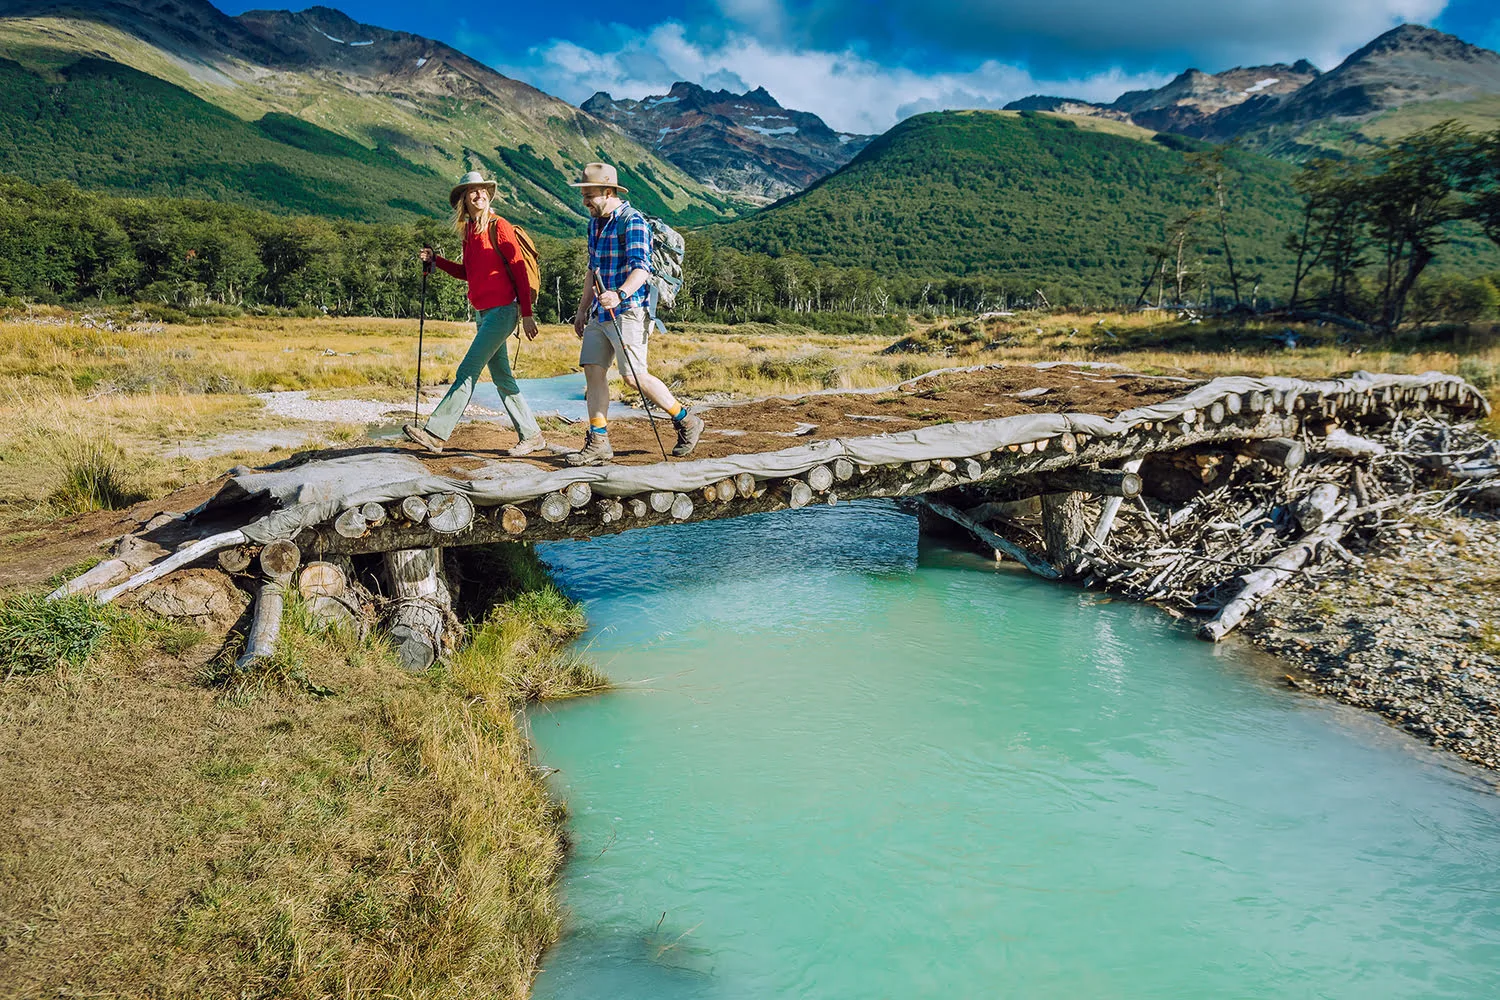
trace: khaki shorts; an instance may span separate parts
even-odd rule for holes
[[[597,365],[607,368],[621,351],[628,353],[628,363],[623,359],[618,366],[622,376],[647,374],[646,309],[634,308],[619,314],[618,332],[615,321],[605,318],[592,319],[584,328],[579,361],[580,365]]]

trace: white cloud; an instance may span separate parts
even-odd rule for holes
[[[834,129],[867,133],[882,132],[906,116],[934,109],[996,107],[1029,94],[1044,93],[1108,102],[1126,90],[1159,86],[1171,76],[1157,73],[1129,74],[1115,68],[1075,79],[1037,79],[1021,67],[987,59],[971,70],[924,72],[904,67],[883,65],[849,48],[842,51],[799,50],[735,32],[709,44],[692,41],[683,25],[669,21],[641,34],[619,29],[612,35],[620,42],[609,51],[590,50],[570,41],[554,40],[533,50],[525,64],[501,67],[502,72],[525,79],[544,90],[577,103],[602,89],[617,98],[637,98],[664,93],[674,81],[685,80],[716,87],[733,80],[766,87],[784,106],[817,113]],[[756,0],[736,0],[743,6]]]

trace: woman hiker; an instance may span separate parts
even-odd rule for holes
[[[450,191],[450,203],[455,209],[454,228],[463,234],[462,262],[454,263],[424,247],[420,254],[424,264],[430,259],[451,276],[468,281],[468,297],[477,315],[477,335],[459,366],[453,384],[422,428],[413,423],[403,425],[404,436],[431,452],[439,454],[468,405],[480,373],[487,364],[502,403],[521,440],[507,452],[516,458],[544,449],[547,445],[510,369],[506,344],[517,325],[518,312],[524,335],[534,341],[539,331],[532,313],[532,291],[512,224],[490,210],[497,184],[472,170]]]

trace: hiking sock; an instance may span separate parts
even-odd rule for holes
[[[678,412],[671,417],[673,422],[680,425],[686,418],[690,414],[688,409],[684,404]]]
[[[603,437],[608,437],[607,422],[595,418],[590,418],[590,425],[589,429],[591,433]]]

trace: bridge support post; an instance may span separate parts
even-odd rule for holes
[[[1083,557],[1082,542],[1085,532],[1083,509],[1084,494],[1077,492],[1047,493],[1042,495],[1042,515],[1047,558],[1065,578],[1074,576]]]
[[[437,548],[399,550],[387,553],[383,557],[386,573],[396,598],[388,631],[404,668],[414,671],[425,670],[433,664],[441,653],[446,622],[451,612],[451,595],[442,564],[442,550]]]

